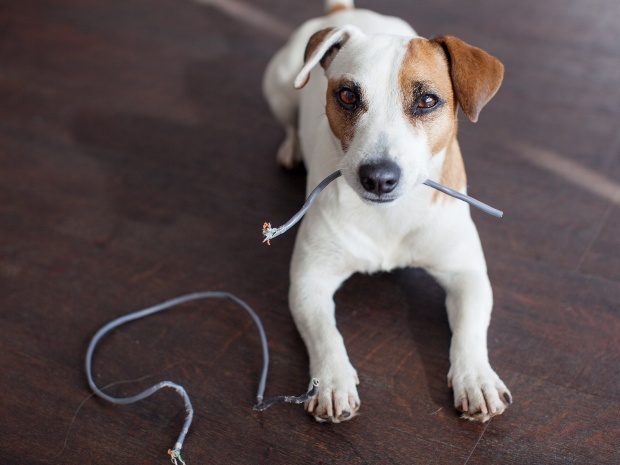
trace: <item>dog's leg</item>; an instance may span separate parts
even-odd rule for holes
[[[298,70],[303,64],[301,57],[297,60],[292,59],[289,47],[285,46],[271,60],[265,72],[263,79],[263,93],[275,118],[284,126],[286,133],[285,138],[277,152],[277,160],[279,164],[288,169],[294,168],[302,159],[298,136],[298,120],[299,92],[293,87],[293,80]]]
[[[510,392],[489,364],[487,349],[487,330],[489,325],[492,306],[492,292],[486,271],[482,269],[463,269],[465,270],[437,273],[433,273],[446,291],[446,303],[450,327],[453,331],[450,352],[451,366],[448,375],[448,385],[453,388],[455,408],[463,413],[463,417],[472,420],[486,421],[496,415],[501,414],[512,400]]]
[[[306,409],[318,421],[331,421],[337,423],[354,417],[360,405],[356,386],[359,382],[356,371],[349,360],[342,336],[336,326],[333,294],[350,273],[338,273],[332,263],[317,263],[326,256],[328,260],[335,255],[309,255],[303,250],[308,241],[300,241],[298,237],[291,267],[291,285],[289,298],[292,315],[309,352],[311,377],[320,379],[319,393],[315,398],[306,403]]]
[[[290,125],[285,128],[286,132],[285,138],[278,149],[276,158],[278,163],[286,169],[293,169],[301,162],[302,158],[298,135],[298,131],[296,126]]]

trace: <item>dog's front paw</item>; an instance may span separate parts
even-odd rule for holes
[[[339,423],[343,421],[349,420],[356,416],[361,403],[358,395],[356,385],[360,383],[354,368],[350,366],[350,369],[334,373],[330,370],[326,370],[313,376],[320,380],[319,392],[314,398],[306,402],[305,407],[308,412],[319,422],[327,422]]]
[[[461,367],[453,363],[448,374],[448,386],[453,388],[455,408],[462,413],[462,418],[474,421],[486,422],[491,418],[504,412],[507,406],[512,403],[512,397],[508,389],[492,368],[487,363],[483,366],[467,366]]]

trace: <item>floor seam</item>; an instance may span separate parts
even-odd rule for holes
[[[484,429],[480,435],[476,443],[469,454],[465,461],[463,465],[466,465],[469,461],[477,447],[485,433],[491,422],[490,418]]]

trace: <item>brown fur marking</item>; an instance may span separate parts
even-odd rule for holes
[[[456,136],[456,130],[455,134],[447,148],[444,162],[442,168],[441,178],[440,182],[445,186],[458,191],[462,191],[466,186],[466,173],[462,156]],[[433,196],[432,202],[435,203],[441,201],[445,202],[456,201],[456,199],[450,196],[444,194],[437,190]]]
[[[336,91],[340,86],[347,85],[353,87],[353,83],[333,79],[328,81],[326,97],[326,111],[328,122],[333,134],[340,141],[343,151],[346,151],[355,133],[356,125],[358,119],[366,110],[363,101],[363,95],[360,95],[360,106],[355,110],[349,110],[345,109],[337,102]]]
[[[441,36],[431,41],[441,46],[450,64],[450,73],[456,96],[461,107],[466,115],[471,121],[476,122],[481,110],[495,94],[500,87],[503,77],[503,66],[500,61],[481,49],[471,46],[457,38],[450,36]]]
[[[329,27],[318,31],[311,36],[309,40],[305,49],[304,56],[304,62],[307,62],[308,60],[314,53],[330,32],[331,32],[335,29],[333,27]]]
[[[456,104],[454,98],[447,60],[441,49],[426,39],[417,38],[409,41],[399,74],[399,81],[403,103],[403,112],[414,127],[422,127],[427,135],[432,155],[436,154],[446,147],[455,131],[456,119]],[[440,97],[439,107],[427,113],[415,115],[413,112],[415,104],[418,98],[427,93]]]
[[[336,4],[329,9],[328,14],[331,14],[340,11],[349,10],[352,8],[350,8],[346,5],[340,4]]]
[[[456,104],[448,60],[442,49],[434,42],[423,39],[412,39],[408,44],[399,75],[399,80],[403,101],[403,110],[407,118],[413,126],[422,128],[427,135],[431,152],[434,156],[446,148],[445,160],[442,167],[441,184],[456,190],[462,190],[466,185],[466,175],[462,157],[456,137],[457,133]],[[413,114],[413,108],[418,98],[427,93],[438,96],[440,100],[440,106],[434,110],[427,113]],[[453,198],[436,191],[433,196],[433,202],[449,201]]]

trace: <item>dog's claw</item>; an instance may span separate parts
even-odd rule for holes
[[[469,409],[468,402],[466,398],[463,398],[461,404],[461,411],[465,413],[467,413]]]
[[[306,410],[319,422],[327,422],[338,423],[349,420],[355,417],[360,406],[360,402],[357,393],[355,378],[353,375],[354,368],[350,367],[351,372],[349,376],[338,377],[329,377],[322,373],[321,382],[318,393],[315,398],[306,403]]]
[[[453,364],[450,375],[454,391],[455,409],[462,413],[462,418],[476,421],[485,422],[494,416],[502,414],[512,401],[512,397],[504,384],[494,371],[489,366],[477,367],[465,366],[460,368]]]

